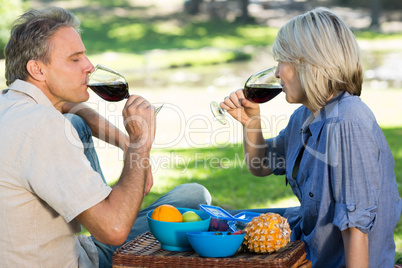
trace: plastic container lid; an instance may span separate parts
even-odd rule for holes
[[[199,207],[206,212],[212,216],[210,217],[213,217],[219,219],[231,221],[236,221],[236,218],[235,218],[225,210],[219,207],[215,206],[200,204]]]
[[[204,211],[208,213],[211,217],[222,220],[227,220],[229,224],[229,229],[234,232],[238,230],[243,228],[239,227],[236,226],[236,222],[242,222],[245,227],[245,224],[249,222],[255,217],[260,215],[260,213],[245,211],[239,213],[234,216],[233,216],[225,210],[219,207],[215,206],[200,204],[199,207]]]
[[[259,216],[260,214],[260,213],[244,211],[245,212],[241,212],[235,215],[234,218],[238,221],[246,222],[250,222],[253,218]]]
[[[199,207],[210,215],[215,218],[220,219],[231,221],[236,221],[249,222],[255,217],[260,215],[260,213],[244,211],[239,213],[234,216],[233,216],[225,210],[219,207],[215,206],[200,204]]]

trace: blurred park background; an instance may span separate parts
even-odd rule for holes
[[[242,128],[231,119],[225,127],[212,119],[209,104],[212,100],[220,101],[231,92],[242,87],[248,76],[261,69],[275,64],[271,51],[271,45],[279,28],[291,18],[319,6],[327,7],[344,19],[354,32],[361,48],[364,61],[365,79],[363,92],[361,97],[373,111],[388,140],[395,159],[395,169],[399,192],[402,193],[402,67],[402,2],[398,0],[167,0],[78,0],[62,1],[40,0],[25,1],[19,0],[0,0],[0,43],[3,48],[7,41],[11,22],[26,9],[58,6],[68,9],[78,16],[82,24],[82,37],[91,61],[109,66],[125,75],[130,84],[130,93],[142,95],[155,105],[166,104],[157,118],[158,127],[152,155],[152,164],[155,184],[151,192],[143,201],[146,206],[177,185],[189,182],[197,182],[207,186],[213,197],[213,204],[228,209],[293,206],[298,204],[289,186],[285,185],[284,177],[257,178],[249,174],[242,157]],[[277,98],[260,107],[264,116],[264,134],[267,138],[277,134],[286,124],[289,117],[298,106],[288,104],[281,93]],[[119,150],[96,139],[96,146],[106,178],[112,184],[117,180],[121,171],[123,156]],[[91,93],[88,104],[124,131],[121,113],[124,102],[107,103]],[[396,229],[397,259],[402,256],[402,219]],[[0,59],[0,82],[5,89],[4,70],[4,60]]]

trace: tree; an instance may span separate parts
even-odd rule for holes
[[[204,0],[186,0],[184,6],[185,11],[191,15],[195,15],[199,13],[200,11],[200,7],[203,1]],[[235,1],[239,1],[239,5],[241,10],[241,15],[240,20],[245,23],[246,23],[250,20],[249,11],[248,13],[249,0],[237,0]],[[215,0],[210,0],[210,1],[212,8],[209,9],[209,14],[211,18],[215,18],[217,15],[217,11],[214,7]],[[236,0],[232,0],[230,1],[234,1]],[[229,1],[231,0],[226,0]]]
[[[379,19],[381,11],[381,0],[371,0],[371,21],[370,28],[375,30],[379,30],[380,28],[380,24]]]
[[[202,0],[186,0],[185,3],[184,7],[187,13],[194,15],[198,14],[200,10],[200,6],[202,2]]]
[[[10,33],[10,28],[12,23],[18,16],[22,14],[23,10],[23,4],[21,0],[0,0],[0,45],[2,49],[2,51],[8,41]],[[3,53],[1,53],[0,58],[4,58]]]
[[[240,4],[242,12],[241,20],[243,23],[247,23],[250,19],[248,11],[249,0],[239,0],[240,2]]]

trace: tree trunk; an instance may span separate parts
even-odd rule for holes
[[[200,6],[202,2],[202,0],[188,0],[186,1],[185,2],[185,11],[190,14],[193,15],[194,15],[198,14],[200,10]]]
[[[249,20],[250,19],[248,11],[249,0],[240,0],[240,2],[242,13],[241,21],[244,23],[247,23]]]
[[[376,30],[380,30],[380,26],[379,19],[381,11],[381,0],[371,0],[371,21],[370,28]]]

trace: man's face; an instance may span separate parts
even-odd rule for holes
[[[47,96],[52,102],[56,109],[66,102],[72,102],[76,103],[88,100],[89,96],[86,83],[87,83],[89,74],[92,72],[94,67],[85,55],[85,49],[80,36],[75,29],[68,27],[64,27],[59,29],[50,40],[50,62],[42,68],[46,78]]]

